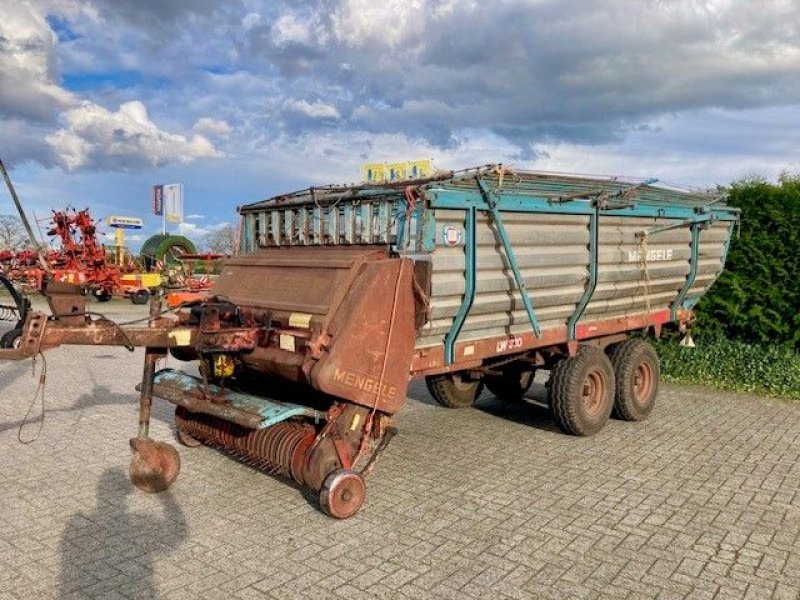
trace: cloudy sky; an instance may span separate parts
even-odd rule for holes
[[[96,215],[121,214],[147,217],[151,184],[183,181],[186,191],[187,233],[195,237],[235,216],[235,206],[309,184],[355,181],[364,162],[432,158],[438,168],[458,168],[499,161],[522,168],[651,177],[697,186],[710,186],[754,173],[774,179],[782,170],[800,172],[800,0],[493,0],[261,0],[0,0],[0,151],[28,207],[41,215],[68,203],[91,207]],[[2,196],[0,213],[12,212],[10,201]],[[148,216],[148,231],[158,228],[157,218]]]

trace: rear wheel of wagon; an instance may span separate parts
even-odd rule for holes
[[[660,367],[658,356],[652,345],[644,339],[630,339],[613,346],[608,353],[615,372],[615,396],[613,412],[615,417],[630,421],[642,421],[652,412],[659,387]]]
[[[528,365],[515,363],[501,367],[501,374],[497,375],[488,376],[484,379],[486,387],[497,397],[504,400],[520,401],[531,386],[535,376],[535,369]]]
[[[433,397],[440,405],[450,408],[465,408],[473,405],[483,388],[483,383],[479,380],[471,379],[465,372],[456,372],[436,375],[426,377],[426,383],[429,391]]]
[[[609,359],[601,349],[591,346],[581,346],[575,356],[562,359],[552,369],[549,389],[552,413],[561,429],[567,433],[580,436],[588,436],[599,432],[607,422],[612,412],[615,384],[614,370]]]
[[[15,328],[3,334],[0,340],[0,348],[7,349],[15,349],[19,347],[21,343],[23,330],[20,328]]]

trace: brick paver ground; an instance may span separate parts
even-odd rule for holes
[[[651,419],[638,425],[613,420],[597,437],[585,439],[562,435],[541,406],[502,404],[485,392],[478,409],[455,411],[435,406],[420,383],[412,385],[409,402],[396,421],[400,430],[368,481],[368,500],[358,516],[341,523],[320,514],[311,495],[206,448],[182,450],[182,475],[169,492],[152,496],[135,491],[127,480],[128,440],[136,426],[136,384],[141,368],[141,353],[132,356],[122,349],[62,348],[48,354],[47,413],[41,437],[27,446],[17,442],[17,428],[36,387],[29,362],[0,364],[0,600],[40,598],[204,598],[209,599],[378,597],[383,598],[797,598],[800,591],[800,406],[704,389],[665,386]],[[152,430],[155,438],[172,440],[171,408],[157,400]],[[23,430],[23,439],[35,433],[35,422]]]

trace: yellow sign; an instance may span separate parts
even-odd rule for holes
[[[423,160],[409,161],[390,163],[367,163],[362,168],[363,178],[364,182],[377,183],[421,179],[430,177],[433,171],[431,159]]]

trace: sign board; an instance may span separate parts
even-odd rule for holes
[[[362,166],[362,174],[364,182],[378,183],[407,180],[422,179],[430,177],[433,171],[431,159],[422,160],[408,161],[390,163],[368,163]]]
[[[165,184],[163,187],[163,207],[166,221],[174,223],[183,223],[183,188],[182,184]]]
[[[142,219],[134,217],[118,216],[109,216],[104,220],[108,226],[120,229],[139,229],[143,227],[143,223]]]

